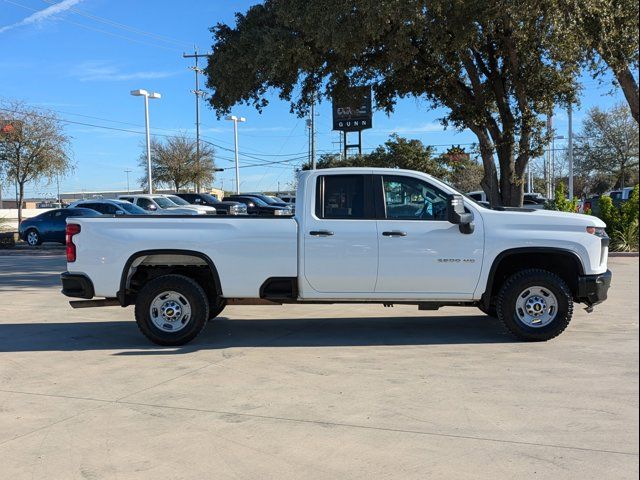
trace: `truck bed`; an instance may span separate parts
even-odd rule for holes
[[[74,218],[69,223],[80,224],[81,232],[73,238],[77,249],[77,261],[68,264],[69,273],[84,273],[93,280],[96,297],[115,297],[119,289],[123,270],[129,259],[141,251],[168,252],[197,252],[204,255],[214,263],[218,272],[225,297],[258,298],[261,285],[270,277],[297,277],[297,222],[293,217],[163,216],[148,216]]]

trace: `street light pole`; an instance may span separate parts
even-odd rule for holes
[[[572,104],[569,104],[568,111],[568,149],[569,165],[568,180],[569,200],[573,200],[574,196],[574,168],[573,135],[573,111]]]
[[[144,97],[145,113],[146,144],[147,162],[147,171],[148,191],[149,195],[153,193],[152,176],[151,153],[150,137],[149,114],[149,105],[148,103],[149,99],[161,99],[161,94],[154,92],[149,92],[143,89],[139,89],[129,92],[134,96],[140,96]]]
[[[133,170],[127,169],[125,170],[127,181],[127,193],[131,193],[130,192],[129,175],[132,171]]]
[[[246,122],[246,119],[243,117],[238,117],[234,115],[226,117],[226,120],[233,121],[234,127],[235,166],[236,182],[236,194],[240,194],[239,166],[238,140],[238,131],[237,126],[238,122]]]

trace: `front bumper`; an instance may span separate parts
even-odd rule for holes
[[[607,299],[607,294],[611,283],[612,275],[611,271],[609,270],[602,274],[580,276],[578,280],[578,290],[576,298],[578,302],[584,303],[590,306],[597,305]]]
[[[62,293],[66,296],[75,298],[90,299],[94,297],[94,288],[91,280],[86,276],[82,274],[74,274],[67,272],[61,273]]]

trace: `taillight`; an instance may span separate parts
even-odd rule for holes
[[[76,258],[76,247],[73,241],[73,236],[80,233],[81,229],[80,225],[76,224],[66,224],[66,256],[67,262],[75,262]]]

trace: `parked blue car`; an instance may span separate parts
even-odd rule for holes
[[[65,244],[65,239],[66,219],[70,217],[91,217],[100,216],[101,214],[93,210],[86,208],[65,208],[47,211],[37,216],[22,221],[19,227],[19,236],[31,246],[36,246],[44,242],[56,242]]]

